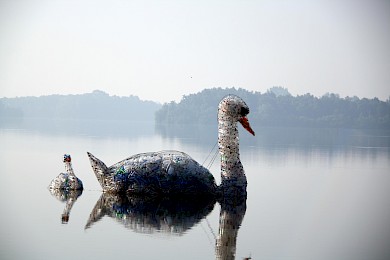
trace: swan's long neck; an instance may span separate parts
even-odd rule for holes
[[[218,140],[219,150],[221,157],[221,178],[229,178],[236,174],[236,170],[237,166],[241,165],[239,151],[239,137],[238,133],[237,124],[226,120],[220,120],[219,123],[218,136]]]
[[[68,174],[71,175],[75,176],[72,166],[71,162],[65,162],[65,169]]]
[[[75,200],[74,198],[70,197],[66,202],[66,204],[62,215],[61,216],[62,222],[63,224],[67,224],[69,220],[70,212],[73,206],[77,199],[77,196]]]
[[[237,121],[225,116],[220,116],[218,122],[218,138],[219,150],[221,158],[221,187],[224,193],[229,191],[232,186],[246,190],[246,178],[243,167],[240,160],[239,147],[239,136],[237,126]]]

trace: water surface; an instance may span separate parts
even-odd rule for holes
[[[106,122],[90,121],[56,121],[34,120],[0,125],[0,189],[1,229],[0,259],[69,259],[69,257],[99,259],[125,258],[148,259],[216,259],[215,239],[218,235],[221,206],[217,203],[203,207],[191,221],[187,219],[179,225],[180,215],[167,215],[171,206],[161,203],[157,206],[141,204],[143,210],[159,206],[160,213],[152,222],[149,215],[131,222],[123,209],[129,209],[128,202],[116,201],[108,213],[91,225],[87,225],[97,204],[101,199],[101,189],[90,167],[86,152],[91,152],[109,165],[136,153],[172,149],[186,152],[199,162],[203,162],[216,142],[216,128],[204,126],[174,128],[146,122],[133,123],[117,121]],[[241,225],[236,238],[236,260],[250,256],[254,259],[385,259],[390,255],[390,131],[334,129],[291,129],[254,127],[256,138],[240,130],[241,144],[241,157],[248,179],[248,195]],[[65,169],[61,160],[64,153],[71,153],[75,173],[83,181],[85,189],[73,204],[67,224],[63,224],[62,216],[66,204],[50,194],[47,187],[52,179]],[[219,162],[214,162],[211,170],[219,183]]]

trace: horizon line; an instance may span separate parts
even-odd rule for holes
[[[149,102],[153,102],[159,104],[164,104],[166,103],[177,102],[173,100],[163,102],[147,99],[141,99],[140,96],[134,94],[130,94],[126,96],[122,95],[111,94],[103,90],[99,89],[95,89],[90,92],[78,93],[65,93],[61,94],[57,93],[45,94],[37,95],[15,96],[0,96],[0,99],[28,98],[31,97],[36,98],[52,96],[73,96],[91,94],[98,93],[100,92],[109,96],[110,97],[137,97],[141,101]],[[350,96],[349,95],[343,96],[337,93],[331,92],[327,92],[320,96],[317,96],[313,94],[308,92],[303,94],[298,94],[294,95],[289,92],[288,88],[283,88],[287,90],[290,96],[294,97],[303,96],[308,94],[318,98],[321,98],[327,95],[331,95],[333,94],[342,99],[349,98],[367,99],[371,100],[373,99],[377,99],[383,102],[390,102],[390,93],[387,100],[383,100],[377,97],[378,96],[372,97],[360,97],[356,95]],[[190,93],[183,95],[179,102],[181,102],[185,96],[194,95],[198,94],[206,90],[220,89],[224,90],[228,89],[243,90],[254,94],[258,93],[259,94],[264,94],[269,93],[272,87],[265,92],[249,90],[241,87],[237,88],[238,87],[213,87],[211,88],[205,88],[200,91],[194,93]],[[279,87],[278,85],[273,87]]]

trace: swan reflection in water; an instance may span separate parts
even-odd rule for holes
[[[125,227],[135,232],[151,234],[154,233],[166,233],[180,236],[184,234],[208,215],[213,210],[216,200],[204,198],[200,199],[172,198],[157,198],[133,197],[128,195],[120,194],[102,193],[102,194],[92,211],[85,227],[86,229],[91,228],[104,217],[107,216],[114,219]],[[220,260],[235,259],[237,235],[246,211],[246,196],[229,201],[220,201],[221,207],[219,222],[219,230],[215,246],[216,259]]]
[[[215,246],[216,258],[218,260],[231,260],[235,259],[236,247],[236,243],[237,239],[238,231],[242,223],[246,210],[246,196],[237,197],[233,200],[228,200],[220,201],[221,207],[219,219],[219,229],[218,236],[216,240],[216,248]],[[251,257],[247,257],[246,259],[251,259]]]
[[[182,235],[189,231],[192,227],[208,216],[214,208],[216,200],[204,198],[200,199],[172,198],[144,198],[127,196],[123,194],[115,194],[103,193],[100,197],[89,216],[85,229],[91,228],[105,216],[111,217],[124,226],[124,227],[136,232],[152,234],[158,232],[166,233],[176,235]],[[246,197],[239,197],[232,200],[225,200],[219,201],[221,207],[219,219],[219,230],[215,245],[216,259],[220,260],[235,259],[237,235],[246,211]],[[82,190],[50,190],[50,193],[60,201],[66,203],[61,217],[61,221],[64,225],[68,223],[71,210],[78,197],[82,195]]]
[[[83,190],[74,190],[54,189],[49,189],[51,195],[58,199],[59,201],[64,202],[65,202],[65,206],[63,212],[61,216],[61,222],[62,224],[66,224],[69,222],[69,218],[71,210],[74,204],[77,200],[79,196],[81,196]]]
[[[183,234],[211,212],[214,208],[215,200],[209,199],[198,200],[181,198],[159,198],[155,197],[151,198],[127,196],[124,194],[113,194],[103,193],[97,202],[91,213],[85,228],[89,228],[105,216],[109,216],[125,226],[127,228],[137,232],[144,233],[165,232],[175,234]]]

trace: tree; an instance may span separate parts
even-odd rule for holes
[[[279,86],[274,86],[267,90],[268,93],[272,93],[276,95],[277,97],[282,96],[291,96],[291,95],[288,90],[289,89]]]

